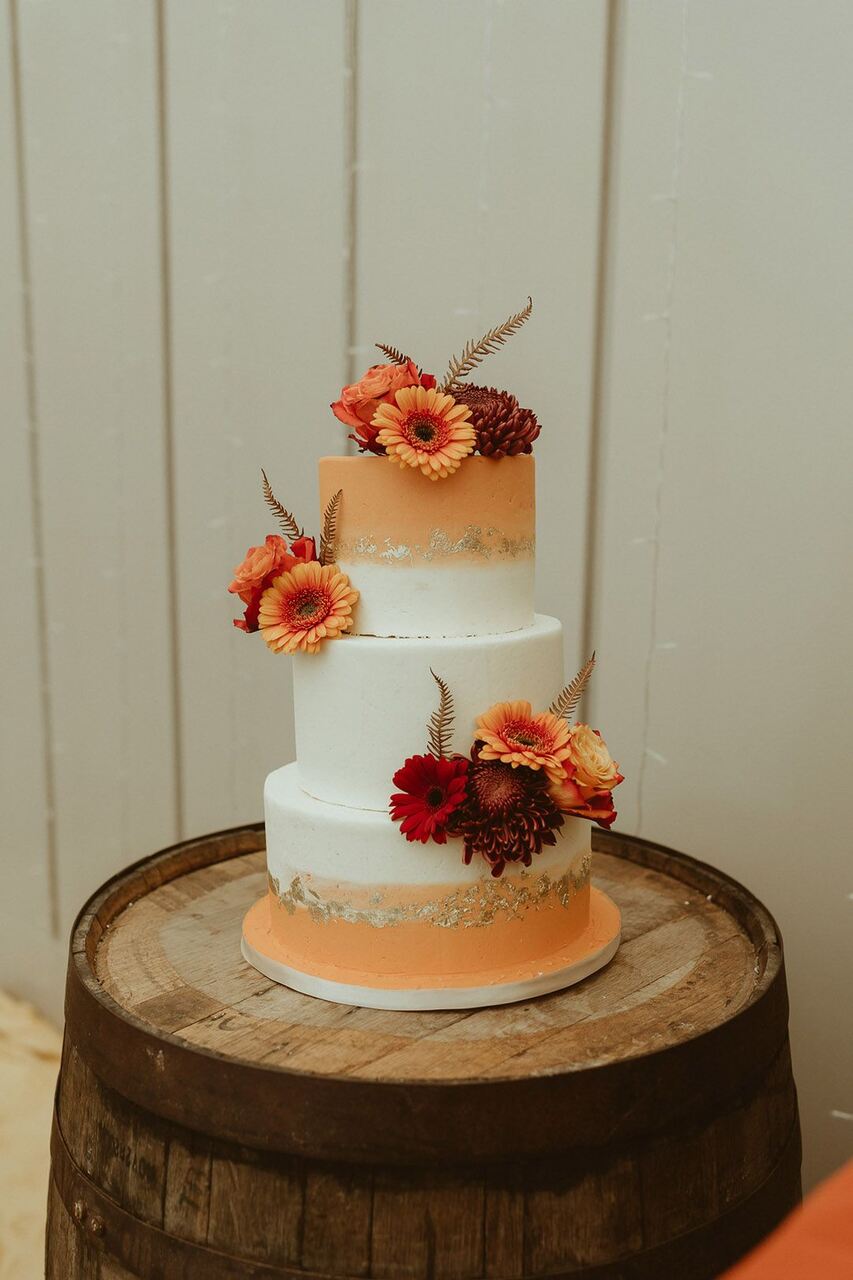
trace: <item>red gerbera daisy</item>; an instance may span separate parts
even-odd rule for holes
[[[464,757],[440,758],[430,755],[416,755],[407,759],[403,767],[394,774],[393,781],[400,791],[392,795],[390,803],[391,816],[394,821],[401,821],[401,830],[409,842],[419,840],[424,843],[431,839],[440,844],[446,843],[446,829],[448,820],[465,799],[468,762]]]

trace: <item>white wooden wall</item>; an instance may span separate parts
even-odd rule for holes
[[[853,13],[843,0],[322,0],[5,0],[0,12],[0,195],[3,599],[1,800],[7,870],[0,905],[0,981],[59,1013],[66,933],[83,898],[116,868],[178,838],[260,817],[262,775],[294,754],[288,667],[231,628],[228,571],[266,526],[256,486],[260,464],[311,522],[317,455],[342,449],[342,434],[325,405],[370,359],[376,338],[412,349],[429,368],[533,294],[535,319],[488,371],[541,413],[539,605],[565,621],[570,666],[595,642],[602,660],[591,707],[625,768],[620,825],[706,858],[745,880],[774,909],[786,938],[795,1054],[811,1179],[841,1162],[853,1138],[853,1029],[848,1008],[853,877],[844,800],[850,755],[851,335],[853,175],[849,150]]]

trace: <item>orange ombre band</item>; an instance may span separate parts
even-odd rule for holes
[[[319,920],[307,907],[286,909],[272,891],[269,896],[271,935],[280,943],[290,965],[322,977],[340,978],[341,971],[373,975],[377,986],[423,985],[426,980],[432,985],[470,985],[493,970],[535,966],[536,959],[563,949],[583,933],[588,923],[590,892],[588,883],[574,893],[567,905],[556,903],[532,909],[517,918],[495,918],[485,925],[447,928],[422,920],[408,920],[384,927],[342,919]]]
[[[457,472],[437,482],[429,482],[415,469],[402,469],[382,457],[324,457],[319,463],[321,504],[323,508],[339,489],[343,494],[336,531],[343,561],[373,560],[391,567],[420,562],[436,567],[470,561],[533,556],[535,540],[535,470],[532,456],[497,459],[476,456],[465,459]]]

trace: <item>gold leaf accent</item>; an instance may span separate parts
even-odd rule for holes
[[[347,559],[380,560],[388,564],[427,563],[445,561],[453,556],[490,561],[509,561],[531,558],[535,549],[535,539],[531,537],[511,537],[495,526],[468,525],[458,536],[456,530],[451,534],[438,527],[430,529],[428,541],[409,544],[392,542],[390,536],[382,539],[375,531],[339,540],[338,553]]]
[[[589,680],[596,662],[595,651],[568,686],[566,686],[551,705],[549,709],[552,714],[564,718],[568,721],[573,714],[577,706]]]
[[[531,296],[527,304],[520,312],[512,315],[500,325],[484,334],[478,341],[468,341],[460,357],[452,356],[441,390],[445,392],[451,392],[461,379],[465,377],[488,355],[496,351],[515,332],[522,326],[531,314],[533,305]]]
[[[428,723],[428,742],[430,753],[439,760],[449,755],[452,730],[455,711],[453,698],[447,683],[430,668],[430,671],[440,690],[439,706],[432,714]]]
[[[293,515],[278,501],[272,490],[265,471],[261,468],[262,482],[262,490],[264,499],[278,520],[283,530],[289,539],[293,541],[303,536],[304,531],[300,529]]]
[[[337,537],[337,517],[343,490],[338,490],[329,501],[324,511],[323,526],[321,539],[320,560],[321,565],[333,564],[335,560]]]
[[[391,363],[401,366],[406,365],[410,358],[398,349],[390,345],[382,343],[375,343],[376,348],[384,354]]]
[[[368,906],[360,908],[344,897],[324,898],[298,873],[285,891],[280,891],[277,882],[274,894],[288,915],[294,915],[300,908],[306,909],[314,923],[325,924],[341,921],[381,928],[391,928],[412,922],[422,922],[438,928],[450,929],[487,928],[499,920],[524,920],[528,913],[556,907],[568,909],[576,895],[588,885],[592,856],[586,852],[579,861],[554,880],[547,872],[540,875],[524,871],[516,878],[494,879],[488,876],[478,882],[457,888],[445,896],[424,902],[418,901],[391,906],[386,904],[381,893],[373,896]]]

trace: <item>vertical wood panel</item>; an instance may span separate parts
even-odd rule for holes
[[[79,7],[54,0],[20,0],[24,159],[27,175],[34,356],[37,379],[40,492],[48,618],[47,635],[56,801],[56,843],[63,928],[86,894],[110,872],[175,835],[174,787],[163,433],[158,220],[156,65],[152,6],[127,0],[93,0]]]
[[[225,594],[231,568],[275,526],[260,497],[259,467],[264,466],[278,495],[308,528],[317,530],[317,457],[337,450],[338,434],[327,404],[336,397],[344,376],[344,251],[345,235],[344,6],[338,0],[318,7],[307,0],[253,0],[241,5],[186,0],[167,6],[166,40],[177,538],[186,826],[192,832],[261,817],[263,776],[294,757],[290,662],[269,652],[258,635],[248,637],[233,629],[234,599]]]
[[[33,459],[35,421],[28,380],[26,273],[21,214],[23,207],[16,140],[15,61],[17,52],[9,5],[0,12],[0,259],[3,263],[3,287],[0,296],[0,385],[3,389],[2,460],[0,467],[0,536],[7,576],[0,632],[0,704],[3,726],[0,736],[0,811],[3,815],[7,869],[6,888],[0,900],[0,949],[3,984],[56,1012],[56,977],[64,950],[56,925],[55,881],[52,872],[42,660],[45,638],[40,624],[38,518]],[[32,966],[33,945],[49,963]]]
[[[641,13],[622,5],[616,41],[615,118],[610,163],[611,214],[606,243],[608,264],[600,432],[600,491],[597,496],[597,554],[593,559],[594,607],[591,628],[600,662],[588,696],[592,714],[602,723],[627,777],[618,792],[619,825],[625,830],[640,831],[639,794],[645,739],[647,667],[670,651],[656,651],[654,604],[658,558],[659,489],[670,423],[668,393],[672,360],[671,348],[673,268],[677,243],[685,82],[681,0],[653,0]]]
[[[853,109],[849,72],[853,35],[848,7],[659,1],[624,8],[608,305],[603,487],[600,505],[597,618],[602,664],[594,709],[627,773],[620,824],[699,855],[741,877],[776,913],[786,942],[795,1059],[806,1132],[806,1174],[810,1180],[838,1164],[849,1149],[850,1123],[831,1111],[850,1112],[851,1027],[837,1018],[837,974],[850,969],[849,853],[837,809],[851,752],[849,657],[853,643],[849,574],[850,401],[853,189],[844,124]]]
[[[539,520],[537,607],[563,618],[569,663],[580,657],[592,353],[594,321],[606,6],[549,0],[534,7],[481,0],[423,5],[411,0],[364,0],[359,18],[357,353],[359,371],[375,357],[371,344],[378,339],[404,348],[440,377],[451,354],[523,305],[530,292],[536,308],[526,327],[471,380],[510,388],[539,414],[544,430],[536,446]]]

